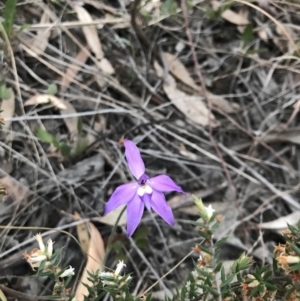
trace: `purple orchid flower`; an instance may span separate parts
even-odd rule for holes
[[[167,203],[163,192],[177,191],[183,193],[184,193],[180,186],[176,185],[174,181],[167,175],[160,175],[150,178],[145,172],[145,166],[138,148],[132,141],[125,140],[124,144],[125,148],[125,154],[129,168],[134,177],[136,178],[137,182],[125,184],[118,187],[111,196],[105,207],[105,215],[123,204],[127,204],[127,235],[130,236],[134,233],[142,217],[145,205],[149,211],[152,209],[170,225],[174,226],[174,217],[171,208]]]

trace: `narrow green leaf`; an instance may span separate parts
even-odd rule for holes
[[[8,37],[9,38],[11,38],[14,21],[16,10],[16,5],[18,0],[7,0],[5,4],[5,7],[3,17],[4,17],[3,26],[5,30]]]
[[[46,93],[50,95],[55,95],[56,93],[57,95],[58,89],[56,84],[50,84],[48,87],[48,88]]]
[[[169,15],[176,13],[176,4],[175,0],[168,0],[164,1],[164,2],[161,7],[161,13],[164,14],[171,14]]]
[[[260,285],[259,285],[255,287],[254,287],[250,294],[250,297],[253,297],[258,293],[260,289]]]
[[[228,277],[223,283],[222,281],[221,287],[227,286],[227,285],[231,283],[234,278],[235,275],[232,275],[228,276]]]
[[[61,151],[61,153],[65,156],[69,156],[71,152],[71,147],[67,144],[63,142],[62,143],[61,142],[57,148]]]
[[[62,249],[58,249],[52,256],[51,259],[51,263],[52,261],[53,266],[57,266],[61,260],[62,254]]]
[[[291,244],[291,246],[294,252],[299,256],[300,256],[300,250],[295,244]]]
[[[11,96],[9,89],[7,88],[5,84],[1,84],[3,85],[0,85],[0,99],[6,100],[10,98]]]
[[[249,43],[253,36],[253,26],[252,24],[248,24],[245,29],[243,33],[242,40],[243,40],[243,44],[242,48],[245,48]]]
[[[226,243],[228,237],[225,237],[215,243],[214,247],[217,248],[221,247],[222,245]]]
[[[300,271],[300,263],[296,264],[290,267],[291,271]]]
[[[207,291],[213,295],[214,297],[218,297],[219,296],[219,292],[218,294],[217,290],[213,289],[214,288],[207,286],[201,285],[198,287],[200,287],[204,290],[202,291]]]
[[[82,132],[83,125],[82,120],[83,119],[79,117],[78,119],[77,126],[77,131],[79,136],[81,136]]]
[[[200,249],[200,250],[205,252],[211,255],[212,253],[210,249],[202,245],[198,245],[198,246]]]
[[[54,136],[45,130],[39,129],[36,132],[37,137],[41,140],[46,143],[49,143],[53,145],[58,149],[60,148],[60,144],[59,143]]]
[[[272,291],[276,291],[277,290],[277,286],[273,284],[266,282],[265,285],[268,289]]]
[[[224,282],[225,280],[226,275],[225,274],[225,270],[223,265],[221,268],[221,281]]]
[[[214,272],[217,273],[220,271],[223,265],[223,262],[221,261],[220,260],[214,269]]]

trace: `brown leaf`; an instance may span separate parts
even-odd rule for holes
[[[279,218],[273,221],[259,224],[258,227],[262,229],[277,230],[277,231],[284,230],[288,228],[287,224],[292,225],[290,226],[295,226],[298,222],[300,218],[300,211],[297,211],[283,217],[279,217]]]
[[[288,142],[296,144],[300,144],[300,129],[297,128],[293,129],[291,128],[287,130],[279,133],[271,133],[264,136],[263,141],[266,142],[277,142],[281,141],[284,142]]]
[[[54,106],[60,110],[60,114],[65,115],[69,115],[76,114],[77,112],[71,103],[52,95],[44,94],[40,94],[33,96],[26,101],[25,100],[24,106],[33,105],[43,104],[51,102]],[[77,136],[78,132],[77,126],[78,124],[78,117],[73,116],[75,117],[68,117],[64,118],[64,121],[66,125],[71,136],[73,137]]]
[[[78,62],[72,62],[74,63],[70,64],[63,77],[62,78],[61,87],[61,91],[63,94],[67,90],[69,86],[72,81],[76,76],[81,69],[81,67],[76,63],[79,62],[84,63],[87,61],[88,57],[87,51],[85,51],[81,50],[74,59]]]
[[[179,80],[186,85],[190,87],[194,90],[203,95],[203,92],[201,87],[197,85],[182,62],[174,55],[169,53],[164,53],[164,57],[169,70],[175,78]],[[215,95],[207,91],[206,95],[210,100],[213,105],[217,107],[223,111],[227,113],[232,113],[238,111],[240,108],[240,106],[236,104],[232,104],[220,96]]]
[[[90,5],[99,10],[104,10],[114,15],[116,15],[118,14],[118,10],[97,0],[84,0],[84,3]]]
[[[105,224],[113,226],[115,225],[121,213],[125,206],[126,205],[121,205],[123,206],[120,206],[108,214],[104,216],[99,218],[98,221]],[[126,213],[125,211],[122,215],[122,216],[119,221],[118,225],[125,225],[126,223]]]
[[[97,60],[97,64],[100,69],[105,73],[112,74],[114,73],[114,70],[112,66],[108,60],[104,58],[104,52],[103,52],[101,43],[98,35],[96,26],[95,25],[91,25],[89,26],[83,26],[82,29],[84,33],[87,42],[90,48],[94,53]],[[82,7],[78,5],[74,5],[74,9],[77,14],[79,20],[85,23],[88,22],[93,22],[93,20],[90,14]]]
[[[213,114],[211,114],[200,96],[194,96],[188,95],[177,88],[175,79],[169,74],[163,85],[163,89],[170,100],[183,114],[191,120],[200,125],[205,126],[209,125],[209,121],[213,127],[217,126],[218,124]],[[163,77],[163,70],[156,61],[154,65],[156,72],[159,77]]]
[[[77,117],[73,116],[75,117],[70,117],[64,118],[64,121],[66,125],[71,136],[74,137],[78,135],[78,117]],[[73,114],[77,113],[77,112],[72,104],[69,102],[64,101],[65,109],[60,111],[61,116],[62,115]]]
[[[101,61],[97,62],[97,66],[105,73],[109,74],[113,74],[115,72],[114,69],[109,61],[105,58],[104,57]]]
[[[90,242],[90,238],[88,229],[87,225],[83,223],[76,226],[78,240],[83,251],[87,253],[89,248]],[[75,220],[80,220],[81,218],[81,217],[76,211],[73,216]],[[86,255],[85,253],[84,255]]]
[[[48,41],[51,35],[51,29],[49,28],[45,28],[45,29],[37,31],[37,33],[36,37],[33,42],[30,46],[30,48],[36,55],[40,55],[43,54],[47,47]],[[42,16],[41,17],[40,24],[42,25],[46,23],[50,24],[50,18],[47,12],[44,12]]]
[[[18,181],[9,175],[9,174],[2,170],[0,170],[0,186],[5,188],[7,195],[8,195],[15,201],[19,203],[21,203],[30,193],[29,189]]]
[[[164,52],[164,58],[168,67],[169,71],[171,72],[173,76],[188,86],[196,90],[197,91],[201,87],[198,87],[190,75],[188,71],[181,61],[174,55],[170,53]]]
[[[3,301],[7,301],[7,299],[5,295],[1,289],[0,290],[0,300]]]
[[[27,100],[25,101],[24,106],[35,105],[43,104],[51,102],[49,103],[51,103],[57,108],[61,110],[66,110],[67,108],[66,104],[65,104],[64,100],[60,99],[53,95],[43,94],[38,94],[31,97]]]
[[[2,125],[2,130],[4,131],[8,131],[11,125],[11,121],[6,121],[5,118],[9,118],[13,117],[15,112],[15,96],[14,92],[12,88],[9,88],[10,98],[5,100],[3,98],[0,108],[3,112],[1,112],[1,117],[3,117],[4,119],[4,125]]]
[[[102,46],[99,38],[98,35],[96,26],[83,26],[82,29],[83,31],[88,44],[94,53],[97,60],[102,60],[104,56],[104,54],[102,50]],[[83,22],[93,22],[93,20],[91,16],[86,10],[86,9],[78,5],[74,5],[74,9],[77,14],[79,20]]]
[[[248,19],[249,18],[246,18],[244,14],[241,14],[237,13],[230,9],[226,9],[221,15],[222,18],[227,21],[233,24],[238,25],[246,25],[250,23]],[[216,1],[212,1],[212,4],[213,8],[215,11],[219,9],[222,5],[220,2]]]
[[[75,297],[77,301],[84,301],[84,295],[88,297],[88,292],[87,288],[83,284],[93,285],[88,279],[88,275],[87,271],[94,272],[103,270],[103,260],[105,256],[105,252],[104,243],[101,235],[95,226],[91,223],[86,223],[89,230],[89,240],[87,256],[87,262],[78,285],[75,293]]]

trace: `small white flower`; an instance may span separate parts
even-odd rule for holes
[[[74,269],[74,267],[73,269],[70,265],[68,269],[67,269],[60,275],[58,276],[62,278],[70,276],[75,274]]]
[[[131,275],[128,275],[126,279],[126,282],[130,281],[132,279]]]
[[[110,286],[115,286],[116,284],[114,282],[114,274],[110,272],[100,272],[100,274],[99,274],[102,279],[103,286],[107,285]],[[111,281],[109,280],[110,278],[111,280]]]
[[[46,255],[39,255],[35,256],[34,254],[31,254],[31,257],[26,261],[30,262],[29,261],[33,263],[34,262],[41,262],[47,259]]]
[[[185,286],[187,291],[190,291],[191,283],[190,281],[187,281]]]
[[[36,240],[37,240],[39,245],[39,249],[43,252],[45,252],[46,249],[44,244],[43,241],[41,233],[38,233],[38,234],[34,236]]]
[[[53,253],[53,242],[50,238],[47,242],[47,255],[50,259]]]
[[[198,272],[195,270],[193,270],[191,274],[192,274],[193,278],[196,279],[198,278]]]
[[[100,274],[99,274],[101,278],[105,278],[108,277],[112,278],[115,276],[110,272],[100,272]]]
[[[212,207],[211,204],[207,207],[205,207],[206,212],[208,219],[210,219],[215,211]]]
[[[116,283],[112,281],[102,280],[103,286],[107,285],[108,286],[116,286]]]
[[[123,261],[119,261],[117,265],[117,267],[114,273],[114,276],[119,276],[120,273],[125,266],[126,266]]]

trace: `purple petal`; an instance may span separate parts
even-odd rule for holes
[[[148,211],[151,211],[151,195],[147,193],[145,193],[141,198]]]
[[[158,176],[151,178],[146,182],[149,183],[152,188],[158,191],[163,192],[176,191],[184,193],[181,187],[176,184],[169,176],[165,175],[158,175]]]
[[[137,192],[138,187],[138,183],[127,183],[129,184],[124,184],[118,187],[117,188],[111,196],[105,207],[105,213],[103,214],[107,214],[115,209],[121,205],[129,202],[133,199]]]
[[[151,201],[151,205],[154,211],[166,221],[169,225],[173,226],[174,224],[174,218],[173,213],[170,207],[167,203],[165,197],[163,193],[158,191],[153,190]]]
[[[128,203],[127,208],[127,235],[130,236],[133,234],[137,227],[142,217],[144,210],[144,204],[140,197],[137,195]]]
[[[134,176],[137,180],[144,174],[145,170],[145,166],[140,154],[140,152],[136,145],[131,141],[129,140],[125,140],[124,144],[125,148],[125,154],[128,164],[130,170]]]

